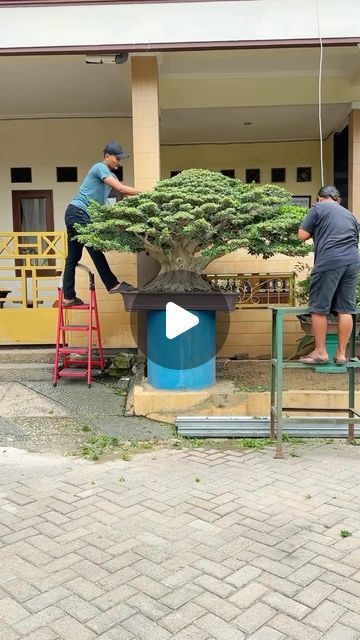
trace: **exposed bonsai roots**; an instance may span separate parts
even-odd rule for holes
[[[181,270],[176,271],[169,271],[164,273],[160,273],[155,279],[141,288],[141,291],[160,293],[170,293],[205,292],[213,291],[212,290],[211,284],[200,274],[193,272]]]

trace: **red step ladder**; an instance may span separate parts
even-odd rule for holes
[[[94,275],[86,266],[78,264],[79,267],[87,271],[89,278],[89,303],[77,306],[63,306],[63,291],[61,283],[58,289],[58,311],[56,335],[56,343],[55,356],[52,381],[55,388],[60,377],[87,379],[87,387],[91,388],[91,374],[93,366],[104,370],[105,366],[101,339],[95,287]],[[68,345],[67,332],[86,332],[88,337],[86,347],[73,347]],[[69,309],[71,313],[88,310],[88,319],[87,324],[71,324],[68,320],[68,313]],[[93,353],[93,338],[96,337],[98,354],[96,358]],[[71,359],[72,354],[83,355],[83,359]]]

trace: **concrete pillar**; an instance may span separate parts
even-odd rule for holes
[[[157,56],[132,56],[131,61],[132,103],[133,149],[134,183],[137,188],[145,190],[151,190],[156,182],[160,179],[160,149],[159,124],[158,75]],[[158,262],[144,254],[139,254],[137,266],[138,286],[141,286],[157,275],[159,268]]]
[[[348,172],[349,208],[352,211],[357,218],[360,219],[360,110],[359,109],[351,111],[349,126],[349,165]]]

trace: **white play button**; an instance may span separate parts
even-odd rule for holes
[[[199,318],[194,314],[186,310],[174,303],[170,302],[166,304],[166,337],[169,339],[173,339],[199,324]]]

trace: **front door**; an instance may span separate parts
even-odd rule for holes
[[[12,191],[13,213],[13,230],[16,232],[25,232],[26,235],[20,236],[19,251],[20,255],[26,255],[39,253],[39,247],[35,247],[36,240],[36,236],[29,235],[30,232],[49,232],[54,231],[53,192],[50,190],[26,190],[22,191]],[[36,258],[30,260],[31,266],[38,266],[42,268],[36,270],[36,275],[41,276],[49,276],[54,275],[54,270],[44,268],[54,266],[54,262],[51,258],[41,260]],[[31,277],[31,272],[26,271],[26,278]],[[21,264],[21,261],[16,261],[17,265]],[[44,250],[45,246],[43,245],[40,250]],[[17,269],[17,276],[21,275]]]
[[[23,191],[12,191],[13,211],[13,230],[18,232],[43,231],[54,231],[53,194],[50,190],[37,191],[32,190],[27,190]]]

